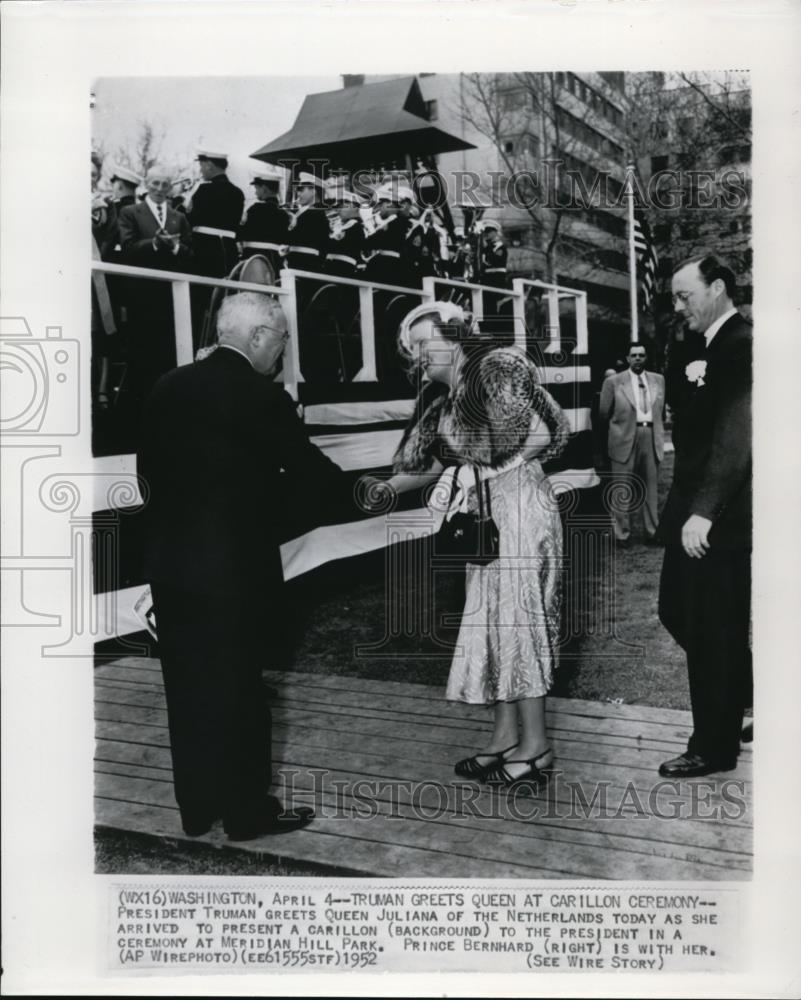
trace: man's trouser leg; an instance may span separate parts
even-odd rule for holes
[[[715,763],[734,764],[738,754],[743,713],[748,701],[751,679],[751,655],[749,645],[750,587],[750,552],[746,550],[711,550],[701,559],[692,559],[677,545],[666,549],[660,588],[659,612],[661,621],[686,652],[689,684],[694,726],[687,750]]]
[[[621,462],[611,459],[611,468],[613,476],[613,485],[610,504],[613,517],[615,538],[619,541],[627,541],[631,534],[631,517],[630,513],[633,499],[637,494],[637,487],[633,481],[636,447],[625,462]]]
[[[262,657],[267,655],[268,644],[264,643],[260,654],[252,637],[254,617],[232,599],[194,595],[156,584],[152,587],[167,707],[176,799],[185,828],[206,823],[221,817],[231,817],[241,825],[265,808],[270,780],[270,718],[261,677]]]
[[[656,531],[658,523],[657,497],[658,469],[653,442],[653,427],[638,427],[636,434],[634,471],[640,479],[644,490],[644,499],[642,504],[643,520],[646,538],[652,538]]]

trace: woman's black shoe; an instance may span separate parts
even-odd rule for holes
[[[475,755],[458,761],[454,767],[454,771],[458,776],[482,780],[487,772],[496,766],[503,758],[505,754],[516,748],[516,744],[504,750],[496,753],[488,753]],[[479,758],[489,758],[485,764],[479,763]]]
[[[551,748],[547,748],[543,753],[534,758],[523,760],[502,760],[485,773],[483,780],[489,785],[513,788],[522,785],[537,788],[548,782],[553,764],[553,752]],[[527,770],[518,775],[514,776],[506,769],[509,764],[527,764]]]

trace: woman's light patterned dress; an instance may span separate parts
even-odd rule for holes
[[[500,558],[487,565],[466,565],[466,601],[456,648],[445,696],[450,700],[484,704],[542,696],[548,692],[558,655],[557,649],[560,631],[562,529],[555,501],[539,462],[534,460],[515,467],[489,480],[492,514],[499,530]],[[468,502],[469,510],[476,507],[475,489],[471,490]]]

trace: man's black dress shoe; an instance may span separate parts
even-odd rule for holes
[[[183,829],[185,834],[190,837],[198,837],[207,834],[212,828],[214,824],[220,817],[218,815],[211,817],[192,816],[182,820]]]
[[[314,811],[308,807],[298,807],[275,813],[271,812],[260,817],[256,820],[242,825],[224,825],[229,841],[243,841],[252,840],[265,835],[272,835],[292,832],[304,828],[314,819]]]
[[[686,753],[661,764],[658,772],[662,777],[671,778],[679,778],[703,776],[708,774],[732,770],[736,767],[736,762],[725,762],[713,761],[696,754]]]
[[[741,743],[749,743],[753,742],[753,722],[745,726],[742,731],[741,736]]]

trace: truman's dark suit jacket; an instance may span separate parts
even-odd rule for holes
[[[345,478],[340,469],[311,443],[289,395],[269,377],[257,374],[243,355],[221,346],[206,359],[171,371],[158,381],[145,409],[137,469],[150,498],[145,508],[146,530],[144,575],[147,580],[189,592],[210,594],[240,592],[276,593],[283,580],[279,548],[282,511],[281,470],[302,488],[311,508],[331,510],[346,495]]]
[[[738,314],[730,318],[717,332],[704,356],[707,365],[703,385],[696,388],[681,414],[673,433],[676,456],[673,482],[660,524],[659,535],[667,545],[679,545],[683,524],[692,513],[713,520],[709,541],[712,548],[747,548],[751,546],[752,484],[751,436],[752,326]]]

